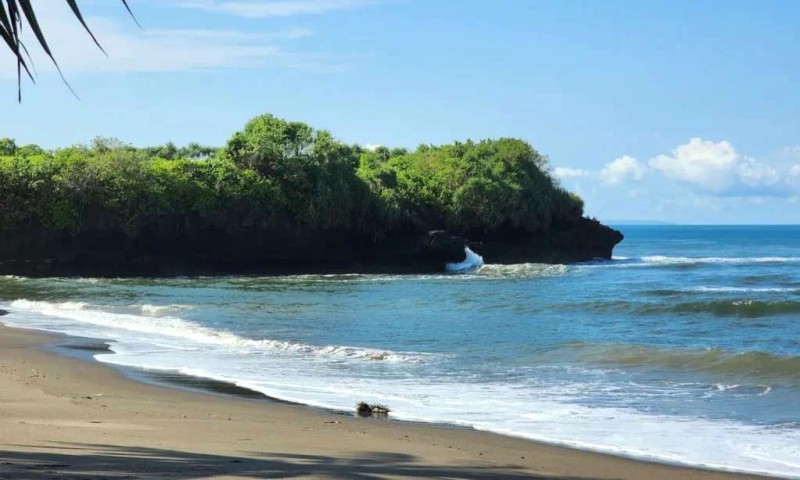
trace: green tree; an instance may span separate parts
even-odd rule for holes
[[[180,152],[177,146],[172,142],[168,142],[165,144],[160,146],[152,147],[147,147],[143,149],[149,157],[156,157],[169,160],[173,160],[180,157]]]
[[[367,212],[371,207],[369,190],[356,173],[359,149],[346,145],[338,140],[327,130],[315,130],[302,122],[292,122],[269,115],[261,115],[248,122],[242,131],[235,133],[228,142],[223,155],[240,168],[252,170],[269,179],[279,187],[288,210],[296,219],[305,224],[320,228],[349,228],[357,225],[366,229],[374,216]]]
[[[399,152],[395,155],[377,151],[362,153],[357,173],[381,201],[386,217],[396,224],[435,225],[457,233],[482,235],[496,230],[511,229],[533,232],[547,230],[555,223],[571,222],[582,215],[582,203],[578,197],[564,193],[547,172],[547,160],[526,142],[516,139],[504,139],[476,142],[469,140],[441,146],[422,145],[411,153]]]
[[[17,150],[17,147],[14,139],[5,137],[0,139],[0,155],[10,156],[15,154]]]
[[[178,150],[178,156],[182,158],[193,159],[200,159],[212,157],[217,153],[219,149],[215,147],[203,146],[197,143],[193,142]]]
[[[91,148],[98,153],[105,153],[114,150],[122,150],[130,147],[130,146],[118,138],[98,136],[91,140]]]
[[[43,155],[47,152],[39,146],[35,144],[29,144],[17,148],[16,154],[23,157],[31,157],[37,155]]]
[[[294,161],[300,161],[307,156],[315,138],[314,130],[306,124],[298,122],[290,122],[267,114],[256,117],[248,122],[242,131],[236,133],[227,143],[226,150],[228,157],[241,167],[257,170],[266,175],[285,175]]]

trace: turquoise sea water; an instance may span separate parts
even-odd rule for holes
[[[451,423],[556,443],[643,458],[800,478],[800,227],[764,227],[630,226],[612,261],[563,266],[527,264],[503,266],[488,264],[475,272],[418,276],[360,275],[151,279],[33,279],[0,276],[0,307],[12,312],[2,319],[6,324],[111,340],[112,354],[97,355],[99,361],[144,368],[174,371],[233,382],[277,398],[350,411],[359,400],[388,404],[396,418]]]

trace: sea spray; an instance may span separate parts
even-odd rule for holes
[[[463,261],[455,263],[446,263],[446,270],[450,272],[463,272],[473,270],[481,267],[484,263],[483,258],[468,247],[464,247],[465,254],[465,258]]]

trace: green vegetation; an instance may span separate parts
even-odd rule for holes
[[[172,144],[138,149],[113,139],[96,138],[91,144],[46,151],[34,145],[17,146],[13,140],[0,138],[0,229],[40,228],[73,232],[99,228],[123,231],[133,236],[157,220],[171,217],[177,226],[194,222],[247,225],[262,229],[279,228],[292,224],[319,230],[340,230],[378,240],[393,231],[447,229],[452,233],[478,237],[495,232],[517,231],[527,233],[546,231],[556,224],[572,223],[583,215],[582,200],[562,189],[549,174],[546,159],[522,140],[508,139],[458,142],[442,146],[422,145],[414,151],[380,148],[370,151],[338,141],[329,132],[264,114],[248,122],[242,131],[235,133],[224,148],[218,149],[191,144],[181,149]]]
[[[562,222],[582,216],[583,205],[580,199],[559,187],[548,173],[546,160],[528,144],[521,140],[504,138],[497,140],[485,140],[477,143],[470,141],[437,147],[422,145],[413,154],[400,150],[390,151],[382,149],[362,154],[358,174],[381,201],[384,212],[388,214],[390,223],[420,223],[427,225],[436,225],[454,232],[486,233],[496,230],[520,230],[528,232],[547,230],[554,222]]]

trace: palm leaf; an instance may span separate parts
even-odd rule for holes
[[[32,6],[29,0],[16,0],[19,4],[19,7],[22,11],[27,21],[29,26],[38,40],[41,47],[49,57],[53,63],[63,82],[75,97],[79,98],[74,90],[64,76],[62,71],[51,51],[39,24]],[[20,63],[23,59],[18,53],[18,69]],[[19,80],[20,73],[18,70],[18,90],[20,89]],[[18,23],[22,23],[18,13]],[[9,0],[12,5],[14,0]],[[19,38],[17,35],[17,41],[19,44]],[[21,90],[18,95],[21,97]]]
[[[28,50],[25,45],[21,40],[19,44],[19,45],[27,58],[27,62],[30,66],[33,71],[34,76],[37,75],[37,72],[31,56]],[[33,78],[30,79],[35,83],[35,82]]]
[[[17,57],[18,101],[21,102],[21,66],[24,60],[20,54],[19,43],[20,45],[19,32],[19,25],[20,21],[19,14],[17,7],[13,0],[8,1],[9,18],[11,25],[11,32],[15,45]]]
[[[107,56],[106,52],[100,44],[91,30],[86,23],[77,4],[77,0],[66,0],[71,9],[72,9],[73,13],[84,28],[90,36],[98,48]]]
[[[36,16],[31,0],[4,0],[0,0],[0,37],[15,57],[17,65],[17,79],[18,99],[21,103],[21,78],[23,69],[34,84],[36,79],[29,69],[29,63],[32,69],[33,64],[30,54],[20,38],[20,32],[23,22],[27,23],[37,40],[40,46],[54,64],[62,80],[77,99],[77,95],[67,81],[52,52]],[[107,54],[85,21],[76,0],[65,0],[76,18],[90,36],[96,45],[103,53]],[[121,0],[123,5],[138,27],[142,28],[129,5],[127,0]]]
[[[19,4],[19,8],[24,14],[30,27],[40,44],[42,48],[47,54],[53,62],[57,64],[42,32],[32,6],[29,0],[16,0]],[[10,0],[10,4],[14,5],[13,0]],[[17,13],[18,17],[19,13]]]
[[[127,10],[133,20],[140,29],[142,29],[142,27],[139,23],[128,4],[127,0],[121,0],[123,4]]]
[[[5,25],[0,24],[0,38],[2,38],[12,52],[17,58],[21,56],[20,54],[19,47],[24,47],[21,42],[18,46],[16,40],[14,37],[13,31],[10,28],[6,29]],[[3,19],[2,4],[0,2],[0,23],[4,23],[1,20]],[[7,20],[7,16],[5,19]]]

